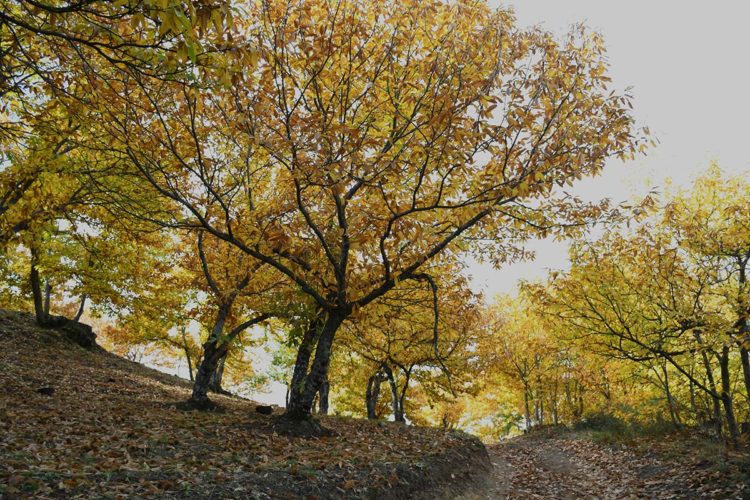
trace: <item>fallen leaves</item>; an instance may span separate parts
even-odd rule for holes
[[[742,454],[745,466],[726,462],[715,467],[708,465],[703,457],[706,444],[686,436],[673,439],[654,440],[645,437],[630,445],[606,445],[592,441],[588,435],[577,433],[561,433],[553,437],[523,436],[489,448],[494,467],[490,483],[484,491],[462,497],[466,499],[483,498],[696,498],[745,498],[750,490],[747,453]]]
[[[182,412],[174,404],[189,397],[189,383],[101,351],[90,352],[54,336],[51,330],[36,329],[29,315],[0,311],[0,445],[0,496],[70,497],[111,496],[254,496],[258,498],[314,496],[320,499],[364,495],[369,491],[398,488],[404,492],[430,477],[430,468],[422,466],[434,456],[446,461],[465,447],[465,437],[452,432],[340,418],[326,418],[325,425],[335,430],[337,436],[308,440],[277,435],[270,427],[270,417],[256,413],[253,402],[213,395],[225,412]],[[35,392],[39,386],[55,387],[52,397]]]

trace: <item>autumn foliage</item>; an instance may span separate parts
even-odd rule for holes
[[[393,421],[406,425],[365,424],[393,448],[380,459],[400,456],[412,466],[432,436],[451,453],[461,445],[448,430],[465,429],[491,440],[552,425],[589,428],[611,424],[624,433],[658,426],[695,430],[740,447],[750,429],[750,208],[746,176],[727,176],[714,164],[687,190],[670,190],[626,203],[582,199],[570,193],[578,182],[644,152],[651,141],[648,129],[635,125],[631,93],[612,87],[603,37],[580,24],[563,34],[518,26],[511,8],[490,8],[484,0],[168,0],[68,1],[0,0],[0,307],[34,313],[30,350],[50,331],[91,350],[92,326],[101,346],[131,360],[162,367],[178,364],[190,387],[148,376],[116,391],[142,403],[136,429],[168,453],[153,427],[163,415],[197,434],[222,424],[225,440],[202,437],[203,457],[236,463],[245,431],[238,417],[247,405],[224,396],[280,386],[286,388],[285,409],[251,422],[272,444],[310,451],[295,467],[320,467],[321,443],[307,446],[298,437],[334,440],[335,424],[355,445],[354,462],[373,441],[345,420],[312,418],[323,414]],[[548,237],[570,242],[569,268],[550,271],[545,281],[522,283],[516,296],[485,297],[473,289],[468,262],[479,259],[496,267],[531,258],[527,242]],[[84,365],[92,381],[64,378],[105,404],[121,405],[107,394],[104,356]],[[367,491],[360,477],[341,476],[342,464],[331,475],[339,491]],[[138,466],[139,450],[127,450],[96,467]],[[41,486],[48,493],[77,492],[77,476]],[[32,361],[18,333],[0,331],[27,365]],[[257,460],[281,462],[292,455],[266,449]],[[103,407],[99,409],[113,435],[126,432]],[[3,311],[2,323],[17,326],[30,317]],[[21,431],[13,435],[13,454],[30,447]],[[105,445],[98,439],[74,444],[88,454]],[[149,481],[137,494],[158,492],[161,486]],[[407,424],[441,427],[443,431],[414,431]],[[13,372],[12,387],[26,387],[19,372]],[[80,353],[60,348],[60,358],[75,357]],[[194,412],[175,420],[173,409]],[[45,369],[60,374],[62,363]]]

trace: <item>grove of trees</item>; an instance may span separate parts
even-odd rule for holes
[[[255,386],[270,378],[288,386],[284,424],[319,429],[311,414],[330,412],[454,427],[505,429],[578,422],[600,412],[644,420],[665,418],[675,426],[702,425],[735,441],[750,416],[750,206],[747,179],[726,176],[714,165],[688,190],[640,200],[635,206],[585,201],[568,193],[578,180],[598,175],[611,159],[628,159],[646,150],[650,133],[636,126],[629,94],[611,87],[602,36],[578,25],[561,37],[538,27],[518,28],[511,9],[492,9],[482,0],[247,0],[75,0],[0,0],[0,304],[33,312],[41,328],[82,321],[92,322],[107,345],[120,352],[183,361],[193,385],[189,409],[213,409],[210,393],[225,392],[226,378]],[[517,297],[499,297],[490,305],[471,289],[465,262],[471,257],[501,266],[528,257],[526,242],[545,237],[571,238],[570,269],[552,272],[544,283],[525,283]],[[260,374],[253,356],[265,351],[273,367]]]

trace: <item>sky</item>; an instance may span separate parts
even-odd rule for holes
[[[646,125],[660,143],[645,155],[627,163],[612,160],[601,177],[586,180],[575,187],[574,192],[587,198],[610,197],[615,202],[645,195],[650,189],[663,187],[667,178],[671,179],[674,187],[685,187],[715,159],[726,172],[738,173],[750,170],[750,68],[747,64],[750,34],[746,24],[750,16],[750,2],[738,0],[718,0],[711,2],[664,0],[631,0],[627,2],[611,0],[523,0],[512,2],[489,1],[493,7],[510,6],[515,10],[519,26],[539,26],[556,33],[565,33],[572,24],[581,22],[603,34],[611,66],[610,75],[616,88],[633,87],[635,117],[640,125]],[[565,268],[567,264],[567,245],[543,240],[529,246],[537,252],[537,260],[512,265],[497,271],[488,265],[471,264],[469,271],[473,277],[474,288],[485,292],[486,300],[498,293],[513,293],[519,279],[540,279],[551,269]]]

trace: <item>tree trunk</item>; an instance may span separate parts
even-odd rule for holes
[[[667,368],[665,363],[662,363],[662,370],[664,381],[664,389],[671,421],[676,428],[681,428],[681,422],[679,416],[675,407],[675,403],[671,392],[670,385]]]
[[[80,305],[78,310],[74,318],[73,317],[73,321],[78,322],[79,322],[85,310],[85,307],[87,299],[87,294],[83,294],[82,296]],[[191,381],[192,379],[192,373],[191,375]]]
[[[293,385],[288,406],[285,415],[290,418],[297,420],[307,420],[311,418],[313,402],[322,384],[327,377],[335,334],[346,316],[340,312],[333,312],[328,314],[319,336],[312,365],[308,373],[307,366],[310,356],[309,352],[302,352],[313,347],[314,336],[307,345],[304,341],[298,350],[298,356],[295,364],[293,378]]]
[[[208,396],[211,380],[221,358],[226,355],[228,344],[226,343],[219,344],[229,312],[231,304],[225,304],[219,310],[216,321],[209,337],[203,346],[204,351],[203,357],[195,375],[192,394],[190,400],[192,404],[199,408],[209,408],[213,406]]]
[[[44,298],[44,313],[48,318],[50,315],[51,293],[51,285],[48,279],[45,279]]]
[[[529,391],[528,387],[526,383],[524,383],[524,400],[525,422],[525,430],[527,431],[530,429],[531,425],[530,402]]]
[[[222,386],[222,382],[226,359],[229,352],[225,352],[221,357],[217,363],[216,367],[210,378],[209,385],[209,390],[215,393],[219,394],[223,394],[227,392],[223,390]]]
[[[368,383],[365,396],[367,413],[368,420],[378,420],[377,409],[377,405],[381,383],[383,380],[382,372],[378,371],[368,379]]]
[[[329,382],[327,376],[320,387],[318,395],[318,413],[322,415],[327,415],[329,408],[329,391],[330,387]]]
[[[227,345],[223,344],[219,345],[215,342],[207,342],[204,345],[204,354],[200,364],[195,375],[192,394],[190,400],[192,404],[199,408],[206,409],[211,408],[213,405],[208,396],[208,392],[210,388],[210,382],[220,360],[226,354]]]
[[[404,369],[404,380],[399,399],[399,412],[400,420],[396,420],[404,423],[406,422],[405,415],[405,399],[409,386],[411,374],[413,367],[411,367],[407,370]]]
[[[747,281],[747,266],[750,255],[744,258],[738,257],[739,276],[738,289],[738,305],[740,317],[738,321],[739,331],[739,335],[738,342],[740,350],[740,356],[746,395],[750,404],[750,360],[748,354],[747,345],[750,340],[750,310],[750,306],[746,303],[745,296]]]
[[[288,386],[287,403],[287,413],[289,413],[293,397],[297,393],[297,399],[301,398],[300,394],[304,392],[305,381],[309,367],[311,357],[319,332],[321,326],[320,322],[317,318],[311,321],[304,333],[303,337],[297,350],[297,354],[292,374],[292,379]]]
[[[750,404],[750,360],[748,355],[748,351],[745,347],[744,337],[739,341],[741,342],[740,353],[740,357],[743,375],[744,383],[745,387],[746,397]]]
[[[719,438],[723,435],[722,428],[721,405],[721,399],[718,393],[713,372],[707,352],[703,348],[701,351],[701,356],[705,372],[709,390],[713,405],[713,415],[714,425],[716,429],[717,435]],[[699,344],[703,346],[703,342],[700,333],[695,332],[694,335]]]
[[[186,359],[189,372],[189,377],[191,382],[194,382],[194,373],[193,369],[191,356],[189,350],[186,334],[186,329],[183,325],[181,328],[182,341],[182,345],[183,349]],[[85,294],[84,296],[84,302],[85,300]]]
[[[388,365],[384,364],[383,366],[384,372],[387,378],[391,392],[392,398],[392,409],[394,418],[394,422],[403,422],[405,421],[399,398],[399,392],[392,369]]]
[[[37,267],[37,259],[36,254],[32,249],[32,254],[30,276],[30,282],[32,290],[34,308],[36,321],[39,326],[47,326],[49,323],[49,315],[45,312],[43,295],[40,277]]]
[[[725,410],[725,414],[732,443],[736,443],[739,434],[733,408],[733,404],[731,394],[731,384],[729,368],[729,347],[725,345],[722,349],[722,353],[720,358],[721,378],[721,398]]]

